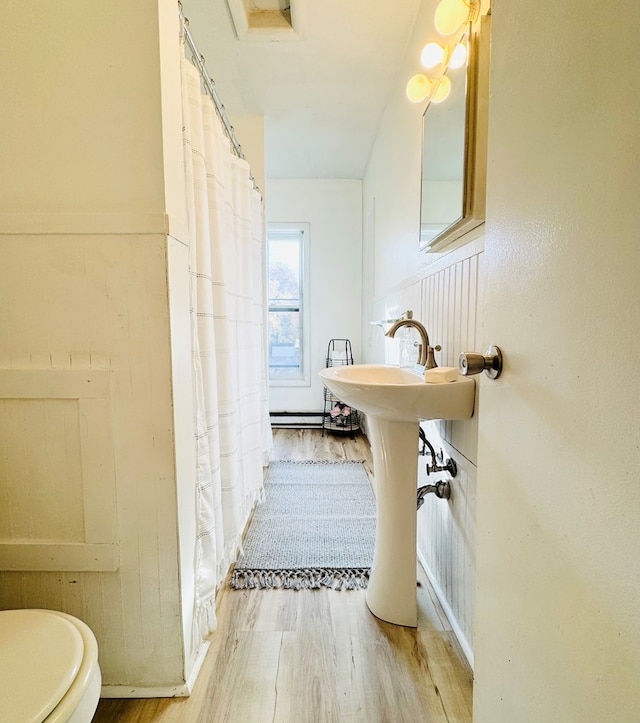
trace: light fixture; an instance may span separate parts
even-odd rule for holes
[[[465,44],[459,43],[455,48],[452,53],[448,64],[448,68],[457,69],[461,67],[466,63],[467,55],[467,49]]]
[[[452,35],[466,22],[475,20],[478,14],[480,6],[479,0],[441,0],[436,9],[434,19],[436,29],[441,35],[446,36]]]
[[[420,60],[424,69],[434,70],[432,79],[421,73],[414,75],[406,85],[406,97],[412,102],[418,104],[428,98],[435,103],[440,103],[449,96],[451,89],[451,80],[445,74],[448,69],[457,69],[465,65],[467,58],[467,48],[465,43],[456,42],[460,35],[455,39],[451,37],[450,44],[443,45],[437,42],[428,42],[421,51]],[[450,36],[460,30],[464,24],[476,22],[481,11],[481,3],[487,0],[440,0],[435,12],[434,22],[437,30],[441,35]]]
[[[421,53],[420,59],[422,66],[426,69],[432,69],[444,63],[448,51],[439,44],[435,42],[429,42],[423,49]]]
[[[435,103],[439,103],[444,101],[449,95],[451,90],[451,82],[448,76],[444,75],[441,79],[431,98],[431,102]]]
[[[432,81],[423,74],[416,74],[408,81],[406,88],[406,95],[409,100],[414,103],[419,103],[426,99],[432,92]]]

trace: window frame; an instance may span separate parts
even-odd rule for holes
[[[308,299],[308,294],[310,265],[309,261],[310,235],[310,224],[305,222],[267,222],[265,265],[266,289],[266,331],[267,343],[268,383],[269,387],[294,387],[311,386],[309,357],[310,347],[310,315]],[[301,241],[300,248],[301,256],[299,285],[300,289],[299,303],[300,325],[300,344],[301,372],[300,377],[291,379],[271,379],[268,348],[270,332],[269,327],[269,315],[272,310],[269,301],[269,250],[270,234],[279,232],[288,235],[301,235]]]

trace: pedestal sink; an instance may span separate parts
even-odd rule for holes
[[[426,384],[422,376],[398,367],[370,364],[328,367],[320,371],[320,377],[329,390],[344,402],[367,414],[368,429],[373,456],[377,506],[377,521],[374,557],[366,599],[370,611],[378,618],[394,624],[416,627],[417,623],[416,576],[416,504],[419,421],[435,419],[464,419],[472,417],[476,385],[473,379],[459,376],[455,381],[439,384]]]

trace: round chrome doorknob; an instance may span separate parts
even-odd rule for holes
[[[496,379],[500,376],[502,369],[502,354],[500,348],[496,346],[491,346],[485,351],[484,355],[473,352],[464,352],[460,354],[459,361],[459,371],[461,375],[465,376],[478,374],[484,370],[491,379]]]

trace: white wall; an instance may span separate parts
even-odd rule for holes
[[[270,411],[321,411],[323,407],[323,388],[317,373],[325,364],[328,343],[330,338],[350,338],[355,359],[361,362],[362,244],[362,183],[358,180],[274,180],[267,180],[266,213],[268,222],[304,222],[310,224],[310,277],[309,282],[311,386],[269,387]]]
[[[419,61],[420,52],[426,41],[435,38],[433,27],[433,13],[437,4],[434,0],[422,0],[412,35],[408,40],[406,54],[398,71],[397,82],[389,99],[372,149],[363,183],[363,211],[365,242],[364,254],[366,274],[365,299],[370,307],[364,313],[373,319],[382,318],[372,314],[371,300],[380,300],[399,286],[406,286],[407,280],[421,276],[426,264],[431,263],[437,256],[421,254],[418,250],[421,188],[422,118],[426,103],[414,104],[406,101],[405,86],[410,76],[422,70]],[[367,349],[367,353],[380,354],[380,345],[375,349]]]
[[[404,90],[408,78],[419,71],[419,53],[426,41],[433,38],[433,13],[436,2],[425,1],[421,5],[394,92],[390,99],[375,142],[363,184],[364,247],[363,252],[363,339],[365,360],[397,363],[397,341],[384,339],[383,328],[370,325],[370,321],[393,318],[410,308],[426,326],[433,344],[440,344],[444,349],[435,355],[440,365],[454,366],[461,351],[476,349],[481,318],[482,260],[483,245],[482,230],[471,233],[446,253],[419,253],[422,132],[423,104],[415,105],[407,101]],[[477,420],[480,406],[477,398],[475,418],[463,422],[423,424],[430,442],[458,461],[459,473],[455,479],[445,473],[427,478],[425,468],[428,456],[419,460],[419,484],[433,483],[435,479],[449,479],[452,486],[452,500],[442,501],[429,494],[418,514],[418,554],[444,605],[451,623],[469,659],[473,660],[473,629],[475,590],[475,511],[477,460]]]
[[[88,7],[80,0],[71,0],[62,7],[34,1],[4,8],[5,34],[0,49],[0,85],[4,112],[0,137],[0,287],[2,294],[0,333],[0,405],[10,434],[29,423],[18,437],[5,437],[0,533],[0,607],[52,607],[83,618],[96,633],[104,684],[123,694],[150,689],[171,694],[182,687],[194,664],[190,624],[193,605],[194,516],[193,441],[173,425],[192,425],[189,353],[182,347],[189,334],[184,205],[176,7],[150,0],[131,5],[121,1]],[[21,525],[6,512],[24,504],[27,492],[45,503],[20,513]],[[16,484],[26,468],[29,488]],[[56,515],[47,515],[47,500],[56,508]]]
[[[230,118],[236,137],[242,148],[243,153],[251,168],[251,173],[260,191],[264,197],[266,187],[265,164],[264,127],[264,117],[260,115],[236,115]]]
[[[477,536],[478,577],[474,719],[480,723],[561,721],[565,723],[637,722],[640,718],[640,428],[638,189],[640,185],[638,54],[639,5],[631,0],[617,4],[541,1],[534,10],[523,0],[494,4],[487,214],[485,245],[486,295],[482,341],[503,346],[506,370],[496,383],[482,378],[479,441]]]

